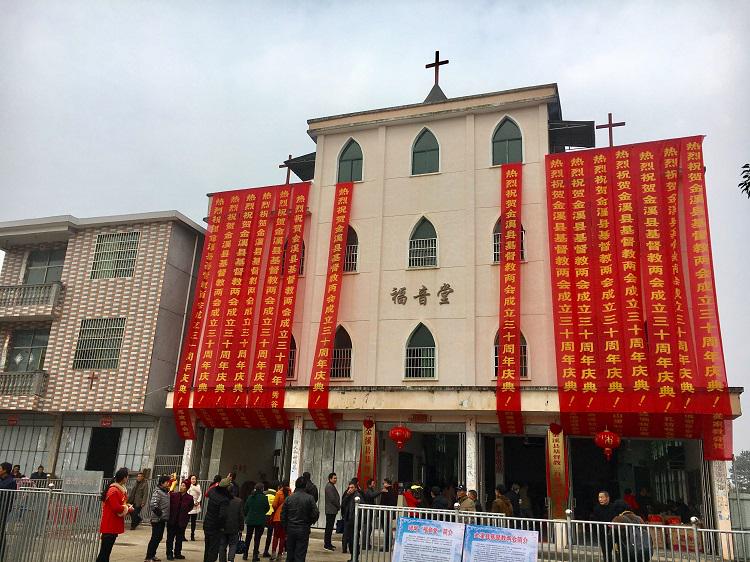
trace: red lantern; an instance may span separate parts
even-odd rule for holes
[[[613,450],[619,447],[621,442],[621,439],[619,435],[607,429],[597,433],[594,439],[596,445],[603,449],[604,454],[607,461],[611,460]]]
[[[396,445],[398,449],[402,449],[406,443],[411,439],[412,434],[410,430],[406,427],[402,425],[397,425],[391,429],[389,433],[389,437]]]
[[[563,430],[563,426],[557,423],[551,423],[549,426],[549,431],[555,435],[559,435]]]
[[[363,420],[363,426],[367,429],[371,429],[374,427],[375,423],[373,419],[371,418],[367,418]]]

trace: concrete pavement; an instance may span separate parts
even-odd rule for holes
[[[146,547],[151,535],[151,526],[147,523],[141,525],[134,531],[127,529],[125,533],[119,536],[112,551],[111,562],[142,562],[145,557]],[[323,550],[323,531],[318,529],[313,529],[307,556],[307,562],[344,562],[350,559],[348,555],[341,554],[341,535],[334,535],[333,542],[337,549],[336,553]],[[196,530],[196,542],[188,541],[183,543],[182,553],[186,558],[186,562],[203,562],[203,535],[202,530]],[[157,551],[157,556],[166,562],[166,533]],[[261,546],[262,550],[265,539],[265,534]],[[241,556],[237,556],[236,561],[241,560]],[[287,559],[284,555],[282,562]],[[269,561],[262,558],[263,561]]]

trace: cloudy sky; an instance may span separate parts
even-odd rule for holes
[[[750,315],[750,299],[742,286],[750,277],[750,258],[744,243],[750,239],[750,203],[737,189],[741,164],[750,161],[750,1],[449,2],[262,1],[67,1],[0,0],[0,221],[61,214],[89,216],[176,208],[198,221],[205,213],[207,191],[277,183],[285,176],[276,166],[290,153],[297,155],[315,150],[306,132],[307,118],[422,101],[432,85],[432,73],[423,68],[438,48],[451,63],[441,71],[441,85],[449,97],[555,82],[559,85],[564,118],[603,121],[610,110],[628,126],[616,130],[616,142],[624,143],[695,134],[706,134],[709,201],[720,311],[730,384],[749,386],[750,345],[746,342]],[[736,448],[750,448],[750,412],[735,429]],[[597,142],[607,144],[602,131]]]

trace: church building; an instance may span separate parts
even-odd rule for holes
[[[683,190],[683,160],[691,166],[700,142],[681,140],[669,144],[647,154],[639,146],[594,149],[594,122],[564,120],[556,83],[454,98],[447,98],[436,83],[422,103],[309,119],[308,130],[316,152],[285,162],[302,182],[212,194],[199,284],[173,392],[167,397],[185,441],[183,470],[205,478],[235,470],[239,480],[292,480],[307,470],[320,489],[331,471],[338,473],[340,486],[357,474],[431,486],[467,485],[485,502],[497,484],[527,486],[534,517],[560,517],[567,506],[586,520],[601,488],[620,498],[626,489],[645,490],[657,501],[684,500],[714,526],[728,519],[724,444],[731,455],[730,420],[740,414],[739,389],[727,387],[719,339],[712,332],[709,373],[719,373],[714,380],[699,376],[700,325],[711,312],[698,312],[693,278],[711,284],[710,245],[694,248],[682,214],[688,203],[663,195],[639,196],[654,153],[661,178],[675,178],[670,188]],[[673,348],[665,348],[660,310],[682,328]],[[665,271],[652,267],[659,247],[649,236],[663,237],[664,259],[683,263]],[[709,273],[695,273],[688,263],[692,251],[709,253]],[[650,222],[660,214],[637,201],[664,201],[664,230]],[[643,288],[665,286],[671,297],[665,306]],[[633,174],[633,186],[625,185],[626,171]]]

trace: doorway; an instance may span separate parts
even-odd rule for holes
[[[113,477],[116,467],[119,446],[122,430],[121,428],[92,428],[90,441],[87,458],[85,466],[85,470],[96,471],[102,471],[105,478],[109,478]]]

